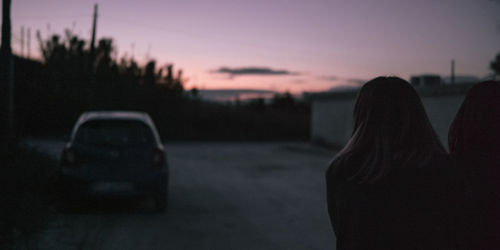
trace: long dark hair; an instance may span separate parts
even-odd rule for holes
[[[492,160],[494,158],[500,159],[500,121],[500,82],[496,81],[485,81],[475,85],[470,89],[455,118],[449,130],[448,142],[451,154],[453,158],[463,160],[472,159],[476,161]]]
[[[361,89],[354,108],[354,127],[351,139],[333,160],[329,171],[341,171],[348,174],[348,178],[359,183],[372,183],[387,175],[396,168],[416,168],[424,164],[436,153],[446,154],[445,150],[439,141],[429,121],[419,97],[414,88],[406,81],[397,77],[377,77],[364,85]]]

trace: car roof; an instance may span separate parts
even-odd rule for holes
[[[93,120],[134,120],[141,121],[148,125],[153,131],[154,137],[159,144],[160,140],[156,128],[152,120],[148,114],[144,112],[134,111],[115,111],[111,110],[109,111],[88,111],[81,114],[76,123],[73,129],[72,134],[72,139],[75,134],[78,127],[82,124],[88,121]]]
[[[79,118],[79,122],[83,122],[88,120],[101,119],[128,119],[145,121],[145,122],[150,120],[150,118],[148,114],[144,112],[132,111],[90,111],[88,112],[84,112]]]

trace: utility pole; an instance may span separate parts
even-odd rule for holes
[[[21,26],[21,36],[20,40],[21,46],[21,56],[19,57],[24,57],[25,54],[23,53],[25,52],[24,47],[25,43],[24,40],[25,42],[24,37],[25,39],[24,34],[24,26]]]
[[[31,39],[31,31],[30,27],[28,27],[27,32],[27,59],[30,59],[30,55]]]
[[[451,64],[451,84],[455,84],[455,61],[456,60],[452,59]]]
[[[92,27],[92,33],[90,46],[89,65],[89,87],[90,91],[89,96],[89,102],[90,106],[94,106],[96,98],[95,97],[97,89],[96,82],[96,75],[95,54],[95,38],[96,34],[97,18],[98,6],[96,3],[94,6],[93,24]]]
[[[95,3],[94,8],[93,23],[92,30],[92,34],[91,38],[90,49],[91,59],[94,59],[95,55],[95,37],[96,33],[97,17],[98,5],[96,4]],[[94,64],[93,60],[91,60],[91,64],[93,65]]]
[[[14,67],[11,46],[11,25],[10,14],[11,0],[2,0],[2,41],[0,49],[0,85],[1,109],[0,117],[2,120],[0,125],[3,131],[7,135],[14,135]],[[5,117],[7,120],[6,124],[4,121]],[[5,127],[4,123],[8,126]]]

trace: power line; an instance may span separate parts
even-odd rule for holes
[[[22,19],[26,20],[35,19],[41,20],[54,19],[75,19],[86,18],[90,18],[92,17],[87,15],[83,16],[70,15],[66,16],[56,16],[52,15],[48,16],[24,16],[20,15],[22,16],[15,16],[12,18],[17,20]]]
[[[283,46],[279,45],[259,44],[238,40],[233,39],[230,37],[224,37],[224,38],[177,29],[171,27],[167,28],[129,20],[129,19],[102,17],[102,19],[119,24],[126,24],[129,26],[134,26],[153,30],[162,31],[162,33],[173,34],[196,39],[205,39],[220,42],[227,42],[240,47],[251,48],[258,50],[274,51],[283,50]],[[92,18],[91,16],[85,15],[78,16],[72,15],[52,15],[48,16],[38,15],[30,15],[32,16],[21,15],[14,18],[31,19],[69,19]],[[299,51],[309,55],[318,53],[319,51],[301,48],[290,49],[293,53],[288,53],[289,56],[300,54]],[[343,57],[346,55],[342,55],[329,51],[324,51],[320,54],[335,57]],[[293,57],[303,59],[302,57],[293,56]],[[262,54],[269,55],[269,53],[262,52],[264,53]]]

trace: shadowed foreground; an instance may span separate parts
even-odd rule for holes
[[[152,212],[150,201],[112,200],[89,200],[83,209],[69,213],[56,215],[45,234],[39,236],[41,249],[54,249],[58,248],[71,249],[334,249],[334,237],[330,226],[326,207],[324,173],[333,153],[304,143],[201,143],[199,144],[166,144],[166,150],[171,172],[169,206],[169,213],[159,214]],[[60,142],[31,140],[30,144],[57,157],[64,143]]]

